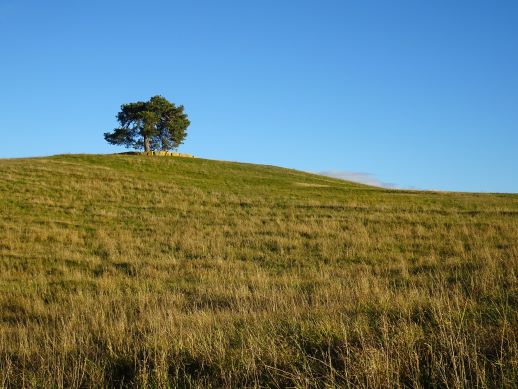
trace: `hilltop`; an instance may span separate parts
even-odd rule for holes
[[[0,387],[75,387],[137,386],[142,387],[318,387],[331,386],[354,387],[511,387],[518,379],[518,195],[426,192],[383,189],[278,167],[177,157],[166,158],[138,155],[62,155],[54,157],[0,160]]]

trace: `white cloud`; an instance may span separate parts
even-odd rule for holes
[[[340,170],[331,170],[329,171],[323,171],[317,172],[317,174],[330,177],[337,178],[341,179],[374,186],[386,188],[396,188],[396,184],[383,182],[376,178],[376,177],[369,173]]]

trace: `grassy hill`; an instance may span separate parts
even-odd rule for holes
[[[386,190],[275,167],[184,158],[117,155],[68,155],[43,158],[0,160],[0,387],[13,387],[289,387],[513,387],[518,380],[518,195],[445,193]]]

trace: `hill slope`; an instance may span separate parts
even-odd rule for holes
[[[243,387],[330,386],[378,387],[461,386],[502,387],[518,382],[518,196],[391,191],[275,167],[194,159],[115,155],[68,155],[45,158],[0,160],[0,386],[76,387],[131,386]]]

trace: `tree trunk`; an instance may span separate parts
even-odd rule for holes
[[[144,136],[144,150],[145,152],[149,152],[150,150],[150,145],[149,138],[146,136]]]

